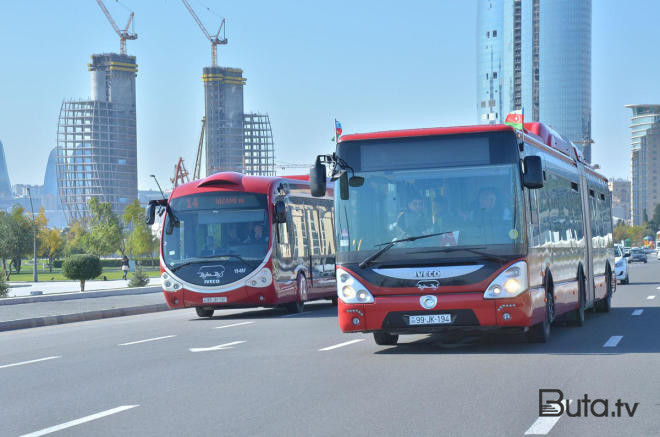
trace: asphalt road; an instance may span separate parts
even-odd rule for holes
[[[660,262],[653,257],[648,264],[635,264],[630,267],[631,285],[618,286],[612,313],[587,313],[585,327],[555,326],[548,344],[527,344],[522,336],[455,338],[443,336],[404,336],[398,346],[377,346],[370,335],[341,333],[337,327],[336,310],[329,302],[310,304],[303,315],[287,316],[278,310],[237,310],[216,312],[214,319],[198,319],[191,309],[0,333],[0,436],[60,434],[78,436],[101,435],[284,435],[288,436],[385,435],[468,435],[509,436],[530,433],[554,435],[660,435]],[[581,417],[539,418],[539,389],[561,389],[573,413],[583,397],[607,399],[609,412],[616,411],[616,400],[638,405],[631,418],[622,407],[623,417]]]

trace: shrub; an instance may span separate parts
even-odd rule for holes
[[[7,297],[8,293],[9,287],[5,279],[5,273],[4,271],[0,271],[0,298]]]
[[[132,287],[142,287],[148,285],[149,281],[149,276],[142,270],[141,266],[137,265],[135,271],[132,275],[127,286]]]
[[[68,279],[80,280],[81,293],[84,289],[85,281],[99,276],[102,272],[102,268],[100,260],[97,256],[91,255],[73,255],[64,261],[62,268],[62,272]]]

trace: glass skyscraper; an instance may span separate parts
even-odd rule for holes
[[[477,104],[478,122],[488,124],[502,123],[509,111],[524,108],[526,121],[541,121],[549,125],[581,148],[587,161],[591,161],[591,0],[481,0],[478,7],[477,26]]]

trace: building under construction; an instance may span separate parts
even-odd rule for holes
[[[121,214],[126,206],[137,197],[136,87],[137,65],[135,56],[111,53],[92,55],[92,62],[88,66],[91,73],[91,100],[63,101],[60,112],[57,133],[57,183],[61,201],[69,221],[82,218],[88,214],[87,203],[92,197],[97,197],[99,201],[111,203],[114,213]]]
[[[272,131],[269,116],[266,114],[249,113],[244,115],[244,136],[243,173],[250,175],[275,176],[274,145]]]

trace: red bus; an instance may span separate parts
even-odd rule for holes
[[[216,309],[224,308],[285,306],[290,312],[302,312],[306,301],[321,299],[336,299],[332,187],[328,186],[328,197],[314,198],[310,196],[308,176],[270,177],[249,176],[226,171],[179,186],[171,193],[170,198],[150,202],[146,215],[147,223],[153,224],[158,206],[163,216],[160,258],[162,284],[166,301],[171,308],[194,307],[200,317],[211,317]]]
[[[523,132],[504,125],[492,125],[406,130],[342,136],[333,155],[320,155],[310,173],[312,194],[324,194],[325,163],[333,164],[333,179],[339,179],[339,188],[335,190],[337,256],[338,318],[343,332],[373,332],[377,344],[397,344],[399,334],[426,333],[451,330],[512,329],[526,332],[530,341],[547,342],[552,322],[560,318],[582,325],[586,308],[609,311],[615,286],[610,193],[605,178],[584,162],[573,145],[541,123],[528,123]]]

